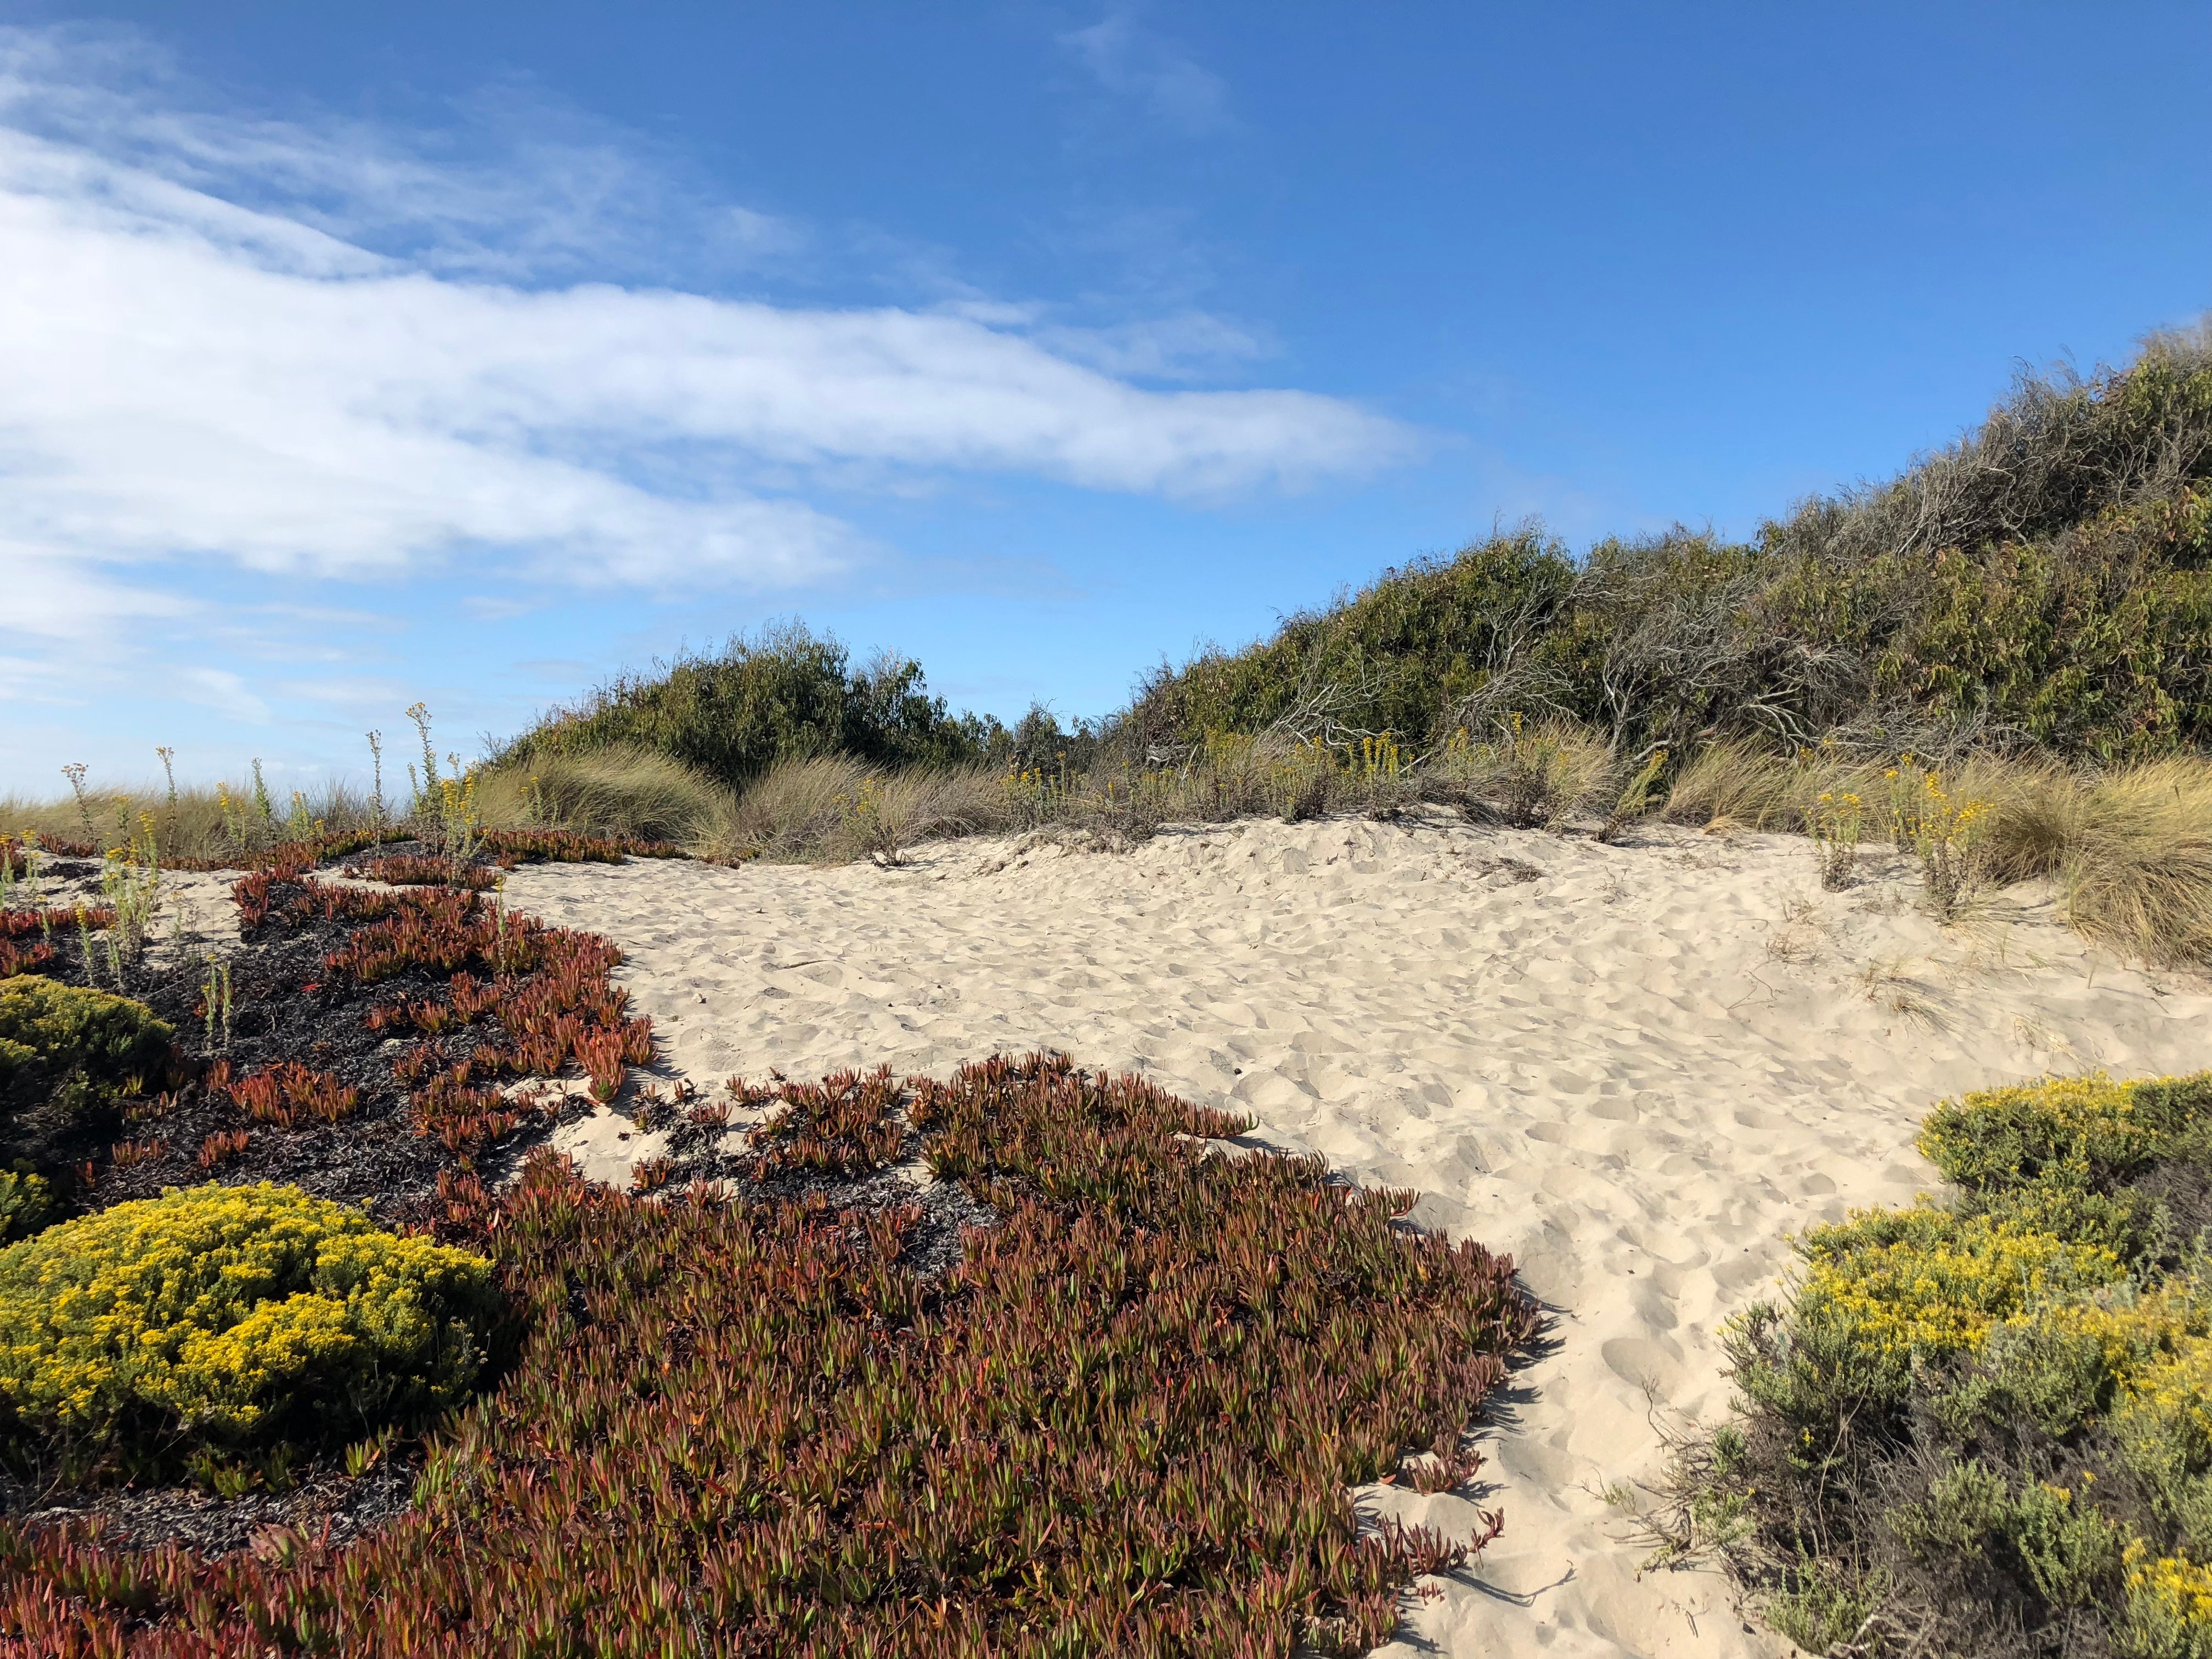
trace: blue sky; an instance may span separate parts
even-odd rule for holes
[[[0,4],[0,787],[46,793],[68,760],[113,781],[147,776],[163,743],[191,777],[238,776],[253,755],[291,784],[364,765],[361,736],[422,698],[462,749],[617,669],[786,615],[919,657],[954,704],[1014,716],[1035,697],[1078,715],[1117,705],[1138,672],[1208,639],[1235,645],[1382,568],[1535,514],[1575,545],[1682,521],[1742,534],[1806,494],[1884,474],[1977,419],[2023,359],[2092,366],[2212,307],[2212,15],[2205,6],[1626,7],[465,4]]]

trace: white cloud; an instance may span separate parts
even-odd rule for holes
[[[123,615],[177,614],[186,602],[137,592],[100,569],[181,561],[319,577],[390,579],[440,566],[596,586],[779,587],[823,580],[870,551],[853,527],[804,497],[806,479],[1009,472],[1104,490],[1202,497],[1299,484],[1386,463],[1408,448],[1405,429],[1338,400],[1293,391],[1154,392],[1128,382],[1248,352],[1236,331],[1187,317],[1106,331],[1043,331],[1038,308],[810,310],[606,281],[530,287],[523,277],[586,245],[637,164],[613,153],[589,166],[560,146],[557,189],[533,173],[491,176],[438,167],[390,132],[193,113],[157,62],[125,40],[0,30],[0,398],[1,530],[31,577],[2,626],[57,637]],[[719,234],[759,248],[793,246],[800,234],[772,217],[725,206]]]
[[[6,603],[0,613],[0,629],[52,641],[85,645],[109,637],[116,623],[184,617],[193,608],[188,600],[124,586],[54,547],[0,532],[0,596]]]
[[[1048,325],[1032,329],[1030,337],[1049,349],[1113,374],[1159,380],[1195,380],[1269,356],[1276,348],[1255,330],[1202,312],[1187,311],[1167,316],[1098,327]]]
[[[1163,38],[1141,27],[1127,12],[1115,12],[1095,25],[1062,35],[1061,40],[1108,92],[1140,102],[1160,123],[1190,135],[1202,135],[1232,125],[1226,82]]]
[[[821,587],[892,558],[850,521],[849,497],[920,499],[974,474],[1174,498],[1227,498],[1364,473],[1411,453],[1416,434],[1343,401],[1294,391],[1197,390],[1264,354],[1261,336],[1184,308],[1088,327],[1097,305],[1000,300],[947,276],[870,291],[915,295],[921,303],[839,310],[729,297],[729,279],[852,254],[852,232],[823,239],[783,216],[717,198],[673,155],[503,88],[434,133],[293,112],[286,119],[206,95],[133,35],[0,27],[0,695],[72,713],[67,726],[0,729],[0,765],[42,778],[94,737],[136,765],[149,723],[191,707],[196,753],[321,753],[326,709],[422,678],[454,719],[511,719],[510,702],[480,696],[480,662],[422,659],[385,679],[409,626],[464,618],[481,629],[571,592],[700,599]]]
[[[250,198],[267,207],[283,241],[307,246],[299,229],[325,233],[323,251],[356,260],[367,247],[444,272],[543,282],[561,273],[669,275],[672,252],[742,266],[797,250],[805,240],[797,228],[774,215],[714,200],[686,182],[681,156],[653,154],[637,139],[512,86],[491,88],[464,101],[457,134],[425,135],[325,115],[310,122],[209,109],[166,56],[131,33],[90,29],[0,28],[0,117],[8,124],[218,199]]]
[[[267,705],[248,690],[243,678],[230,671],[204,666],[189,666],[174,671],[173,692],[185,702],[204,707],[249,725],[267,725],[270,716]]]

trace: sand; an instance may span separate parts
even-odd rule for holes
[[[1911,1141],[1934,1101],[1970,1087],[2102,1066],[2128,1076],[2212,1066],[2212,985],[2132,969],[2061,927],[2048,890],[2014,889],[1946,930],[1917,911],[1910,867],[1888,859],[1850,891],[1823,893],[1808,844],[1791,838],[1653,830],[1632,846],[1442,822],[1329,821],[1172,830],[1131,852],[1073,851],[1036,839],[933,844],[905,867],[540,866],[510,878],[511,900],[544,919],[607,934],[629,954],[620,976],[655,1022],[670,1070],[699,1082],[881,1065],[939,1075],[989,1052],[1058,1047],[1088,1066],[1136,1070],[1200,1104],[1248,1110],[1267,1142],[1322,1152],[1358,1181],[1418,1189],[1417,1222],[1513,1253],[1528,1286],[1556,1312],[1551,1351],[1525,1369],[1486,1434],[1504,1536],[1416,1613],[1393,1656],[1772,1654],[1711,1571],[1638,1572],[1648,1550],[1609,1492],[1658,1478],[1667,1455],[1652,1424],[1717,1418],[1729,1399],[1716,1334],[1724,1319],[1777,1287],[1791,1234],[1863,1205],[1905,1203],[1936,1182]],[[615,1179],[652,1144],[610,1115],[563,1133],[595,1175]],[[1362,1502],[1455,1532],[1473,1526],[1468,1499],[1372,1487]]]

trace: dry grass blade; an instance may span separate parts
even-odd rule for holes
[[[487,823],[503,828],[561,827],[593,836],[701,847],[719,844],[729,836],[734,805],[730,792],[702,774],[666,756],[630,746],[612,746],[574,755],[550,753],[485,772],[478,778],[479,799]]]
[[[2154,963],[2212,964],[2212,769],[2199,761],[2174,759],[2125,769],[2095,781],[2071,805],[2063,868],[2071,921],[2080,931]]]

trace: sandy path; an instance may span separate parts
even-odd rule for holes
[[[1710,1572],[1636,1576],[1644,1552],[1601,1493],[1662,1467],[1646,1391],[1670,1413],[1715,1415],[1726,1401],[1714,1332],[1787,1267],[1786,1236],[1860,1205],[1909,1201],[1933,1176],[1911,1146],[1917,1121],[1936,1097],[1976,1085],[2101,1065],[2129,1075],[2212,1066],[2212,986],[2126,970],[2056,925],[2048,896],[2017,891],[1948,933],[1916,912],[1901,866],[1843,894],[1822,894],[1805,842],[1661,831],[1627,848],[1529,833],[1342,820],[1170,832],[1127,854],[979,841],[927,848],[908,870],[631,865],[538,867],[510,879],[513,902],[545,919],[605,933],[630,954],[622,976],[654,1021],[672,1066],[699,1081],[880,1064],[940,1074],[991,1051],[1058,1046],[1088,1065],[1138,1070],[1200,1103],[1249,1109],[1267,1139],[1322,1152],[1358,1180],[1419,1189],[1419,1221],[1513,1252],[1531,1289],[1558,1310],[1556,1352],[1528,1369],[1491,1449],[1508,1530],[1471,1576],[1419,1611],[1401,1654],[1724,1655],[1766,1652]],[[1465,1498],[1374,1492],[1382,1505],[1451,1530],[1472,1524]]]

